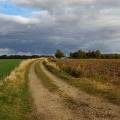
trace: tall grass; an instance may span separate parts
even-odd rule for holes
[[[0,80],[4,79],[7,75],[9,75],[12,70],[16,67],[18,66],[21,61],[20,59],[9,59],[7,60],[3,59],[1,60],[0,61]]]

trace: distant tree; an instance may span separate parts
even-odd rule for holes
[[[73,57],[73,53],[71,52],[70,51],[69,57],[72,58]]]
[[[89,50],[86,54],[86,58],[91,58],[91,51]]]
[[[86,58],[86,52],[82,50],[78,50],[78,58]]]
[[[95,57],[97,58],[101,58],[101,52],[98,50],[96,50],[95,53]]]
[[[64,53],[60,50],[58,49],[55,53],[55,57],[57,58],[61,58],[64,57]]]
[[[101,52],[98,50],[94,51],[88,51],[86,54],[87,58],[101,58]]]
[[[70,52],[70,57],[73,58],[79,58],[77,59],[84,58],[103,58],[103,57],[100,51],[99,50],[93,51],[88,51],[78,50],[78,51],[71,53]]]
[[[80,58],[78,59],[82,58],[86,58],[86,52],[82,50],[79,50],[73,53],[70,53],[70,57],[73,58]]]

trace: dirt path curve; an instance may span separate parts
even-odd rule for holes
[[[80,103],[84,103],[80,106],[80,109],[83,109],[84,112],[89,119],[94,120],[120,120],[120,106],[114,105],[106,101],[101,98],[96,97],[88,94],[84,92],[77,89],[77,88],[67,84],[66,82],[61,79],[57,77],[51,73],[45,68],[43,64],[40,65],[42,66],[40,66],[44,72],[54,83],[54,84],[58,86],[61,91],[74,99],[78,102]]]
[[[29,74],[29,86],[31,95],[34,100],[34,105],[36,106],[37,112],[43,115],[44,116],[44,120],[84,120],[81,115],[81,118],[76,116],[72,113],[72,111],[67,108],[61,103],[62,101],[60,96],[56,94],[50,92],[45,88],[44,87],[41,82],[36,75],[35,71],[34,70],[34,64],[33,64],[30,69]]]

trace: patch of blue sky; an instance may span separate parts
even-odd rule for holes
[[[17,15],[29,17],[30,16],[32,12],[41,10],[42,9],[34,8],[28,8],[27,6],[27,8],[15,5],[9,2],[0,2],[0,13],[12,15]]]

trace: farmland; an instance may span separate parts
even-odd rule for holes
[[[119,86],[120,86],[119,82],[120,78],[120,60],[108,60],[86,59],[87,60],[81,59],[66,59],[68,58],[63,59],[45,58],[36,59],[24,60],[21,63],[21,60],[1,60],[1,68],[6,67],[8,72],[4,72],[7,77],[3,77],[4,79],[0,81],[3,84],[0,84],[0,120],[68,120],[66,119],[75,120],[88,120],[92,119],[101,120],[101,119],[106,120],[116,120],[120,119],[120,91]]]
[[[7,60],[6,58],[6,60],[2,59],[0,61],[0,80],[4,79],[5,77],[5,76],[9,75],[12,70],[16,67],[18,66],[18,64],[22,61],[18,59],[19,60],[11,59]]]
[[[58,60],[56,61],[56,65],[59,66],[60,70],[64,71],[65,72],[74,77],[78,78],[82,78],[84,77],[89,78],[93,78],[97,80],[105,81],[110,82],[116,84],[120,84],[120,60],[104,60],[96,59],[92,59],[84,60],[86,59],[80,60],[72,59],[68,59],[66,60]]]
[[[59,77],[63,79],[69,84],[76,87],[81,90],[92,95],[98,96],[106,99],[110,102],[114,104],[120,104],[120,88],[119,90],[120,82],[120,60],[102,60],[90,59],[86,60],[82,59],[83,60],[75,59],[65,59],[59,60],[61,59],[54,60],[56,59],[51,59],[49,61],[51,62],[47,63],[44,63],[44,64],[48,70],[55,74]]]

